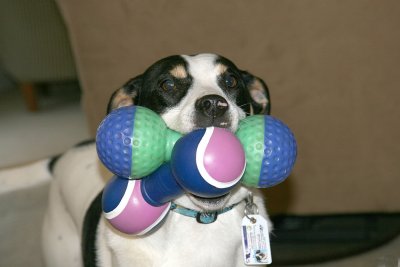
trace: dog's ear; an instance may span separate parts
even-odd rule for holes
[[[135,104],[135,101],[139,94],[140,89],[142,85],[142,75],[139,75],[125,83],[122,87],[116,90],[112,95],[109,101],[107,108],[107,114],[111,112],[112,110],[125,106],[130,106]]]
[[[271,103],[269,91],[267,86],[265,82],[261,79],[253,75],[246,71],[242,71],[242,77],[244,82],[246,86],[249,91],[251,98],[252,114],[270,114],[271,107]]]

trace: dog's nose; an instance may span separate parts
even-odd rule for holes
[[[214,118],[222,116],[228,109],[229,105],[225,98],[222,97],[218,95],[207,95],[200,98],[196,101],[195,106],[196,110],[202,112],[205,116]]]

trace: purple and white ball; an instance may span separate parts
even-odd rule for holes
[[[240,142],[233,133],[226,129],[214,127],[207,127],[209,128],[196,130],[186,135],[177,141],[172,152],[171,163],[172,170],[177,181],[186,191],[198,196],[208,198],[221,196],[229,192],[240,180],[244,172],[246,166],[246,162],[244,150]]]

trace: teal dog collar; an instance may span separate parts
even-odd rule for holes
[[[202,212],[183,207],[172,202],[171,205],[170,210],[184,216],[195,218],[198,223],[205,224],[209,224],[215,222],[217,219],[219,214],[222,214],[231,210],[237,205],[241,202],[237,203],[236,203],[230,206],[214,212]]]

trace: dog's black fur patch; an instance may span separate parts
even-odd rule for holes
[[[55,166],[57,162],[62,155],[63,154],[58,154],[60,155],[53,156],[48,163],[47,167],[50,173],[53,173],[54,171]]]
[[[100,192],[91,204],[85,216],[84,221],[82,232],[82,242],[81,246],[83,259],[83,265],[86,267],[97,267],[97,256],[95,242],[96,244],[96,235],[99,222],[101,217],[102,209],[102,192]]]
[[[138,91],[138,95],[135,101],[137,105],[144,106],[154,111],[158,114],[162,114],[167,108],[177,105],[180,100],[187,94],[188,90],[191,85],[192,78],[189,73],[188,76],[184,78],[177,78],[169,73],[174,67],[181,65],[187,70],[187,63],[181,56],[171,56],[157,62],[147,69],[141,77],[142,81],[141,89]],[[178,85],[175,90],[166,91],[161,88],[161,83],[169,78]],[[128,88],[131,87],[128,83]]]
[[[95,143],[95,139],[86,139],[88,140],[84,140],[76,144],[74,147],[81,147],[93,144]]]

